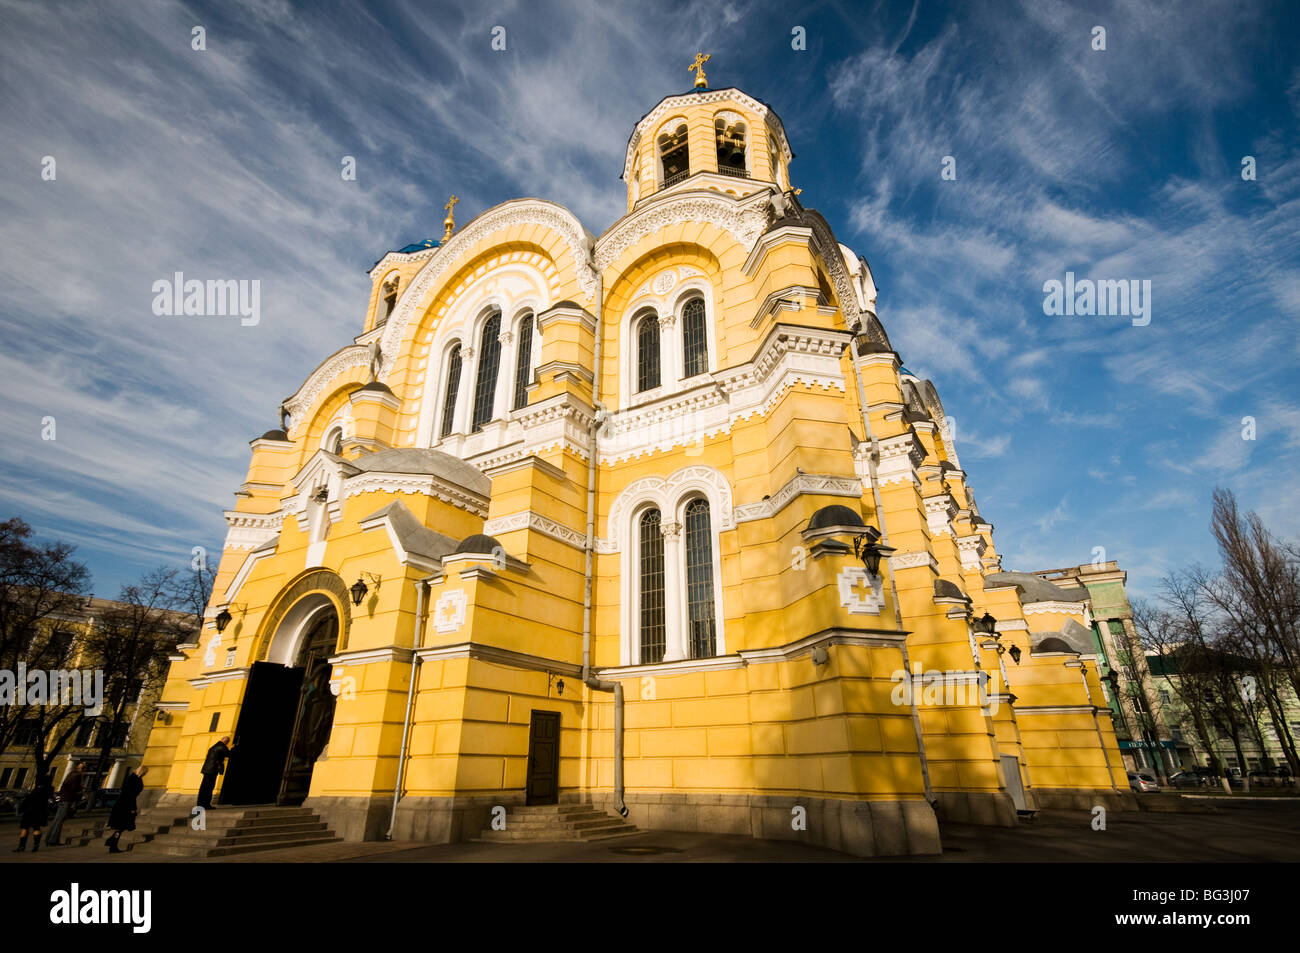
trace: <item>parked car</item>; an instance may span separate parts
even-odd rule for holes
[[[1168,780],[1170,785],[1177,788],[1201,788],[1206,786],[1208,782],[1206,778],[1199,774],[1187,771],[1179,771],[1169,776]]]
[[[1130,770],[1127,774],[1131,789],[1136,792],[1159,792],[1160,788],[1158,782],[1148,774],[1141,772],[1131,772]]]

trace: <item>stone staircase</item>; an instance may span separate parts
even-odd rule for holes
[[[339,842],[342,838],[337,837],[311,808],[302,807],[255,806],[246,808],[216,808],[206,813],[206,831],[191,830],[191,817],[165,818],[161,824],[151,817],[146,825],[138,822],[136,836],[144,835],[143,842],[137,841],[132,847],[141,854],[161,854],[197,858],[218,857],[252,852]]]
[[[516,806],[505,816],[505,830],[485,829],[476,840],[497,843],[556,842],[573,841],[591,842],[631,836],[641,833],[635,826],[618,817],[597,809],[589,804],[561,804],[538,806]]]

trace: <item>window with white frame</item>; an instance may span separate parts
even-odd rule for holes
[[[526,406],[528,402],[528,386],[532,381],[532,351],[534,324],[534,316],[529,312],[518,322],[517,335],[517,345],[513,403],[512,408],[517,410]]]
[[[683,377],[690,378],[708,371],[708,351],[706,315],[704,301],[699,297],[692,297],[686,302],[682,315],[683,353],[684,360]]]
[[[724,652],[720,636],[721,614],[717,593],[720,583],[719,549],[711,501],[697,489],[668,500],[655,493],[643,498],[640,507],[634,509],[626,525],[627,541],[623,551],[628,559],[624,585],[624,664],[642,665],[710,658]]]
[[[478,358],[477,378],[471,425],[471,432],[477,432],[493,417],[501,350],[500,333],[501,312],[497,311],[492,313],[484,323],[482,330]]]
[[[659,318],[652,312],[646,312],[643,316],[639,317],[636,324],[636,349],[637,391],[641,392],[658,388],[661,382],[660,364]]]
[[[457,342],[450,350],[447,361],[446,383],[444,393],[440,437],[445,438],[450,435],[454,427],[454,418],[459,392],[460,380],[462,368],[461,345]]]

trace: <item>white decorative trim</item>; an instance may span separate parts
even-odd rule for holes
[[[409,662],[413,653],[413,649],[394,646],[388,646],[379,648],[367,649],[343,653],[330,657],[327,661],[332,665],[338,667],[360,665],[387,662]]]
[[[920,486],[917,469],[925,458],[925,450],[914,432],[910,429],[905,433],[878,440],[880,458],[877,468],[877,479],[882,486],[894,483],[912,482]]]
[[[382,364],[378,378],[384,381],[392,371],[408,324],[418,311],[422,310],[437,280],[462,260],[463,253],[493,232],[519,225],[538,225],[551,229],[565,239],[574,260],[577,281],[588,301],[595,298],[597,275],[590,262],[590,236],[575,216],[558,204],[534,199],[520,199],[501,204],[481,214],[452,236],[408,284],[386,324],[381,346]]]
[[[212,684],[225,681],[242,680],[247,678],[252,669],[244,667],[242,668],[233,668],[207,673],[192,679],[187,680],[192,689],[200,690]]]
[[[170,712],[185,711],[189,710],[190,704],[188,701],[184,702],[169,702],[159,701],[154,703],[154,707],[159,710]]]
[[[600,669],[595,670],[600,677],[627,678],[663,676],[744,668],[746,663],[737,655],[732,655],[646,664],[627,665]]]
[[[422,662],[469,658],[513,667],[546,672],[580,679],[583,669],[578,665],[473,642],[463,642],[447,646],[426,647],[415,650],[415,654]]]
[[[733,530],[736,524],[732,503],[732,492],[727,478],[719,471],[711,467],[701,465],[680,469],[666,479],[653,476],[642,478],[625,487],[615,499],[607,519],[607,537],[596,541],[596,550],[599,554],[620,552],[620,530],[628,507],[652,500],[664,514],[671,513],[681,496],[693,489],[703,490],[708,498],[716,504],[717,531]]]
[[[313,405],[322,392],[342,374],[355,367],[367,368],[370,364],[369,349],[363,345],[353,344],[345,347],[329,357],[315,369],[297,393],[283,403],[290,416],[290,434],[304,421],[306,413]]]
[[[749,664],[787,661],[810,652],[816,648],[837,645],[868,647],[897,647],[905,644],[908,633],[902,630],[873,630],[869,631],[829,628],[778,647],[748,650],[741,650],[737,653]]]
[[[995,624],[995,632],[1021,631],[1028,631],[1028,622],[1018,619],[999,621]]]
[[[436,631],[441,634],[458,631],[464,623],[466,616],[467,598],[464,590],[449,590],[441,595],[437,601],[433,615],[433,619]]]
[[[982,559],[987,549],[987,543],[983,536],[978,534],[957,537],[957,542],[962,568],[969,571],[979,571],[982,567]]]
[[[586,535],[532,510],[527,510],[488,520],[484,524],[484,533],[493,536],[523,529],[529,529],[581,550],[586,547]]]
[[[869,576],[864,567],[857,566],[845,566],[837,576],[837,581],[840,603],[850,614],[879,614],[884,603],[881,576]],[[857,588],[864,584],[869,591],[865,594],[861,593]]]
[[[744,522],[773,517],[797,498],[803,495],[821,495],[861,499],[863,495],[863,485],[860,478],[817,474],[798,474],[767,499],[736,506],[735,511],[737,524]]]
[[[929,551],[913,551],[909,552],[898,552],[888,557],[889,566],[895,570],[915,568],[922,566],[927,566],[937,573],[939,569],[938,560]]]
[[[945,534],[952,535],[950,520],[958,511],[958,506],[951,496],[947,494],[940,494],[924,499],[924,505],[930,536],[935,537]]]
[[[224,601],[227,605],[236,599],[240,590],[251,574],[257,563],[276,554],[276,549],[267,549],[251,553],[246,557],[227,589],[224,596]]]
[[[1022,612],[1026,615],[1053,613],[1065,614],[1069,615],[1082,614],[1086,613],[1086,604],[1081,602],[1042,601],[1044,602],[1029,603],[1022,605]]]
[[[671,226],[690,222],[710,224],[731,234],[736,241],[747,249],[760,237],[767,225],[767,191],[756,193],[759,201],[753,196],[738,200],[714,193],[691,191],[671,194],[623,217],[596,241],[594,260],[596,268],[603,272],[629,248],[646,236]]]
[[[267,514],[249,513],[236,510],[228,510],[223,514],[229,527],[223,548],[236,550],[256,548],[279,535],[283,521],[283,515],[279,512]],[[282,489],[277,486],[275,491]]]
[[[343,481],[340,496],[341,501],[359,494],[370,492],[418,494],[443,501],[481,517],[486,517],[488,509],[486,498],[431,474],[404,474],[363,471]]]

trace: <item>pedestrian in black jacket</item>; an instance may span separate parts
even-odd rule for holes
[[[42,831],[49,819],[50,802],[54,795],[53,788],[48,776],[42,774],[37,777],[34,788],[24,797],[20,805],[20,836],[18,846],[14,852],[25,851],[29,832],[33,834],[33,854],[39,850]]]
[[[196,805],[210,811],[213,807],[211,801],[218,776],[224,773],[225,763],[232,751],[228,746],[229,736],[224,736],[208,750],[201,771],[203,778],[198,794]]]
[[[148,769],[142,766],[128,776],[122,787],[121,794],[110,814],[108,825],[114,832],[106,843],[111,854],[122,852],[118,846],[119,839],[123,831],[129,830],[134,831],[136,827],[137,804],[139,795],[143,789],[143,777]]]

